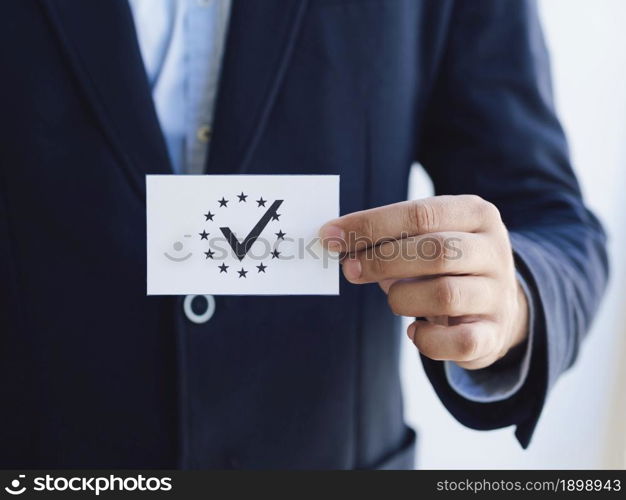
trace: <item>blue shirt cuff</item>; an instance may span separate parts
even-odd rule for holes
[[[519,362],[505,368],[492,366],[477,370],[465,370],[452,361],[445,361],[444,365],[447,382],[456,393],[468,400],[480,403],[491,403],[506,400],[517,392],[522,386],[526,380],[529,372],[534,330],[534,305],[532,301],[532,297],[527,284],[519,272],[517,278],[526,296],[529,310],[529,330],[523,357]]]

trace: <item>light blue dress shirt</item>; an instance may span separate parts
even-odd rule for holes
[[[178,173],[199,174],[203,172],[211,136],[211,127],[226,33],[232,0],[129,0],[135,23],[139,44],[154,100],[157,113],[174,170]]]
[[[178,173],[203,174],[206,155],[210,145],[211,127],[227,27],[231,6],[231,0],[129,0],[135,23],[140,48],[151,87],[157,113],[174,169]],[[507,399],[520,388],[527,376],[529,370],[532,336],[531,330],[525,353],[520,363],[503,369],[464,370],[452,362],[445,362],[445,373],[452,388],[459,394],[469,400],[477,402],[493,402]],[[528,298],[528,289],[520,277]],[[530,322],[532,326],[532,305],[531,300]]]

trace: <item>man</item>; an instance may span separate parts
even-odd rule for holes
[[[515,424],[520,444],[527,447],[549,389],[574,360],[602,293],[608,273],[602,227],[583,204],[551,98],[546,53],[533,0],[233,0],[146,1],[110,0],[22,0],[8,3],[0,23],[3,104],[0,157],[0,270],[0,396],[4,404],[0,434],[0,460],[2,467],[407,468],[413,465],[415,434],[404,425],[398,367],[399,315],[417,318],[406,333],[422,353],[427,374],[447,409],[466,426],[486,430]],[[145,293],[145,175],[149,173],[341,174],[342,217],[320,229],[329,248],[343,252],[343,280],[339,297],[147,297]],[[437,197],[405,203],[409,167],[419,160],[433,178]],[[441,245],[453,237],[460,255],[432,259],[378,258],[400,248],[412,256],[425,237]],[[369,259],[350,235],[381,250]]]

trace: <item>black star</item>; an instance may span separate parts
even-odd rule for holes
[[[204,229],[203,232],[198,234],[201,236],[201,240],[208,240],[208,235],[211,233],[207,233]]]
[[[262,197],[258,200],[256,200],[258,207],[259,207],[263,206],[264,208],[267,201],[268,200],[264,200]]]
[[[279,258],[280,252],[279,252],[276,250],[275,250],[271,252],[272,258],[272,259],[277,258]]]
[[[239,195],[236,196],[239,198],[239,202],[246,202],[247,195],[244,194],[242,190],[242,193]]]
[[[287,234],[281,231],[280,229],[278,233],[275,233],[278,239],[284,240],[284,236]]]
[[[226,200],[223,196],[222,199],[218,201],[220,205],[220,207],[227,207],[227,204],[229,200]]]
[[[262,273],[261,272],[265,273],[265,268],[266,270],[267,266],[264,266],[262,262],[259,266],[255,266],[258,268],[258,273]]]
[[[274,213],[272,216],[272,220],[279,220],[279,218],[281,215],[282,214]]]
[[[206,214],[202,214],[205,216],[205,221],[209,221],[209,220],[213,221],[214,213],[213,215],[210,211]]]
[[[243,267],[240,271],[237,271],[239,275],[239,278],[244,277],[242,278],[246,278],[246,273],[247,275],[248,271],[245,271]]]
[[[205,256],[206,254],[206,259],[210,259],[209,258],[213,259],[213,256],[215,252],[209,249],[207,252],[204,252]]]
[[[222,265],[218,266],[220,270],[220,273],[227,273],[228,266],[223,263]]]

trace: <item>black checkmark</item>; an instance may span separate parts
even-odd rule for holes
[[[284,200],[276,200],[268,209],[262,217],[242,242],[240,242],[228,227],[221,227],[220,229],[224,235],[235,254],[240,261],[244,258],[251,247],[260,235],[268,223],[276,214],[277,210]]]

